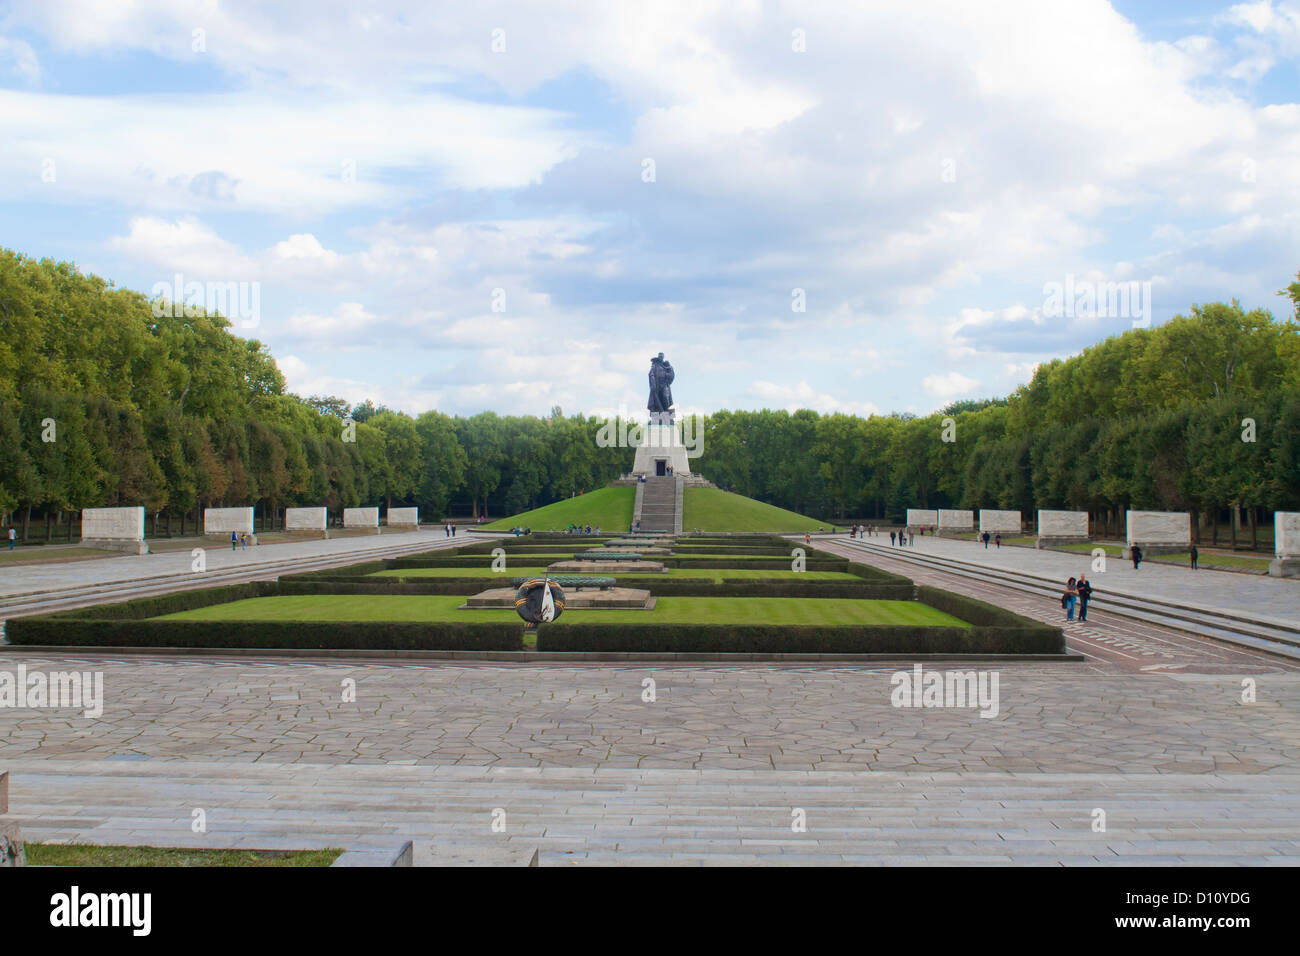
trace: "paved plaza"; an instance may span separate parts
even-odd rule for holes
[[[99,720],[59,710],[0,710],[0,767],[12,771],[11,811],[30,839],[198,846],[383,848],[411,838],[418,863],[433,863],[453,852],[540,851],[541,865],[764,863],[1294,864],[1300,861],[1300,663],[1104,612],[1104,603],[1066,635],[1076,662],[927,663],[925,667],[994,670],[1000,680],[996,715],[985,719],[976,708],[902,708],[891,705],[892,676],[911,662],[831,665],[475,663],[373,659],[353,661],[23,652],[0,656],[0,669],[103,671],[106,704]],[[1054,622],[1060,610],[1032,594],[872,555],[871,563]],[[1220,577],[1248,586],[1296,585],[1202,571],[1193,587],[1210,587]],[[1004,550],[995,560],[1065,559],[1069,556]],[[207,833],[190,830],[196,807],[208,816]],[[492,830],[493,811],[504,811],[504,830]],[[976,548],[943,541],[968,557]],[[801,811],[807,830],[791,829]]]

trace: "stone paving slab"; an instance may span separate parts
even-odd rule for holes
[[[1300,774],[1242,775],[1112,774],[814,773],[794,779],[774,771],[736,771],[714,780],[670,771],[545,769],[531,774],[496,768],[257,765],[239,769],[241,791],[210,784],[231,774],[230,764],[194,762],[187,777],[171,777],[171,763],[117,764],[108,771],[101,761],[50,762],[13,760],[13,815],[31,840],[281,849],[328,846],[387,847],[408,838],[415,841],[417,865],[440,853],[488,857],[540,850],[540,865],[700,865],[730,862],[746,865],[872,864],[877,865],[1142,865],[1300,863]],[[210,832],[193,834],[190,810],[204,808]],[[313,804],[322,788],[347,795],[338,805]],[[1108,809],[1107,832],[1092,832],[1092,810]],[[791,830],[791,810],[798,807],[806,813],[806,833]],[[1168,827],[1169,805],[1197,827]],[[312,812],[285,813],[284,800],[314,805]],[[956,821],[936,797],[972,812]],[[69,804],[85,808],[79,826],[67,822]],[[701,826],[701,815],[730,819],[727,827]],[[666,815],[638,816],[645,805],[672,807]],[[903,810],[903,818],[878,816],[882,802]],[[504,811],[505,832],[493,831],[494,814]]]

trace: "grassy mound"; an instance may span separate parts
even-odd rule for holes
[[[825,522],[789,511],[740,495],[712,488],[686,488],[684,495],[682,528],[685,533],[695,529],[717,532],[770,532],[779,533],[810,532],[825,526]]]
[[[632,524],[636,489],[632,487],[605,488],[477,527],[488,530],[509,530],[516,526],[528,527],[536,531],[564,529],[573,524],[600,526],[603,532],[623,533]]]

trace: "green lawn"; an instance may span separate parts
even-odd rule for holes
[[[654,610],[583,609],[567,611],[555,626],[571,623],[627,622],[633,620],[659,624],[714,623],[776,625],[819,625],[826,626],[915,625],[969,627],[965,622],[919,602],[848,599],[660,597]],[[315,622],[375,621],[398,622],[477,621],[519,621],[514,609],[458,609],[465,599],[461,596],[363,595],[314,595],[253,598],[162,616],[158,620],[197,621],[292,621]]]
[[[694,529],[718,532],[771,532],[775,533],[814,532],[820,527],[826,527],[827,523],[743,496],[711,488],[685,488],[684,495],[682,528],[688,532]]]
[[[221,850],[140,846],[105,846],[26,843],[24,848],[27,864],[35,866],[110,867],[328,867],[343,853],[342,849],[295,851]]]
[[[624,533],[632,522],[636,488],[630,486],[596,489],[583,495],[479,526],[478,530],[508,530],[517,526],[529,527],[535,531],[562,530],[573,524],[600,526],[603,533]]]
[[[1267,571],[1270,563],[1269,559],[1236,556],[1205,552],[1200,552],[1197,563],[1201,567],[1212,567],[1235,568],[1259,571]],[[1143,559],[1159,563],[1172,563],[1190,567],[1190,552],[1155,555],[1148,559]]]
[[[1081,542],[1061,545],[1053,550],[1065,550],[1086,553],[1090,553],[1097,548],[1102,548],[1108,557],[1122,557],[1123,545],[1103,544],[1095,542]]]
[[[795,572],[787,570],[771,571],[747,569],[701,569],[675,568],[662,573],[631,574],[625,573],[599,574],[595,575],[623,579],[704,578],[720,581],[724,578],[744,579],[861,580],[858,576],[844,572],[811,571],[807,572]],[[511,567],[499,574],[486,567],[461,567],[398,569],[372,573],[366,577],[411,579],[434,578],[481,578],[499,577],[507,580],[513,577],[540,575],[546,569],[540,566]]]

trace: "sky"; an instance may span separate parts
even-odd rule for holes
[[[1230,4],[1141,0],[944,0],[447,3],[231,2],[227,0],[0,1],[0,247],[66,261],[146,294],[227,295],[235,332],[267,343],[293,391],[447,414],[640,413],[650,357],[663,351],[675,369],[679,413],[735,408],[926,414],[954,400],[1006,395],[1031,378],[1035,365],[1212,300],[1290,312],[1277,294],[1300,270],[1300,0]]]

